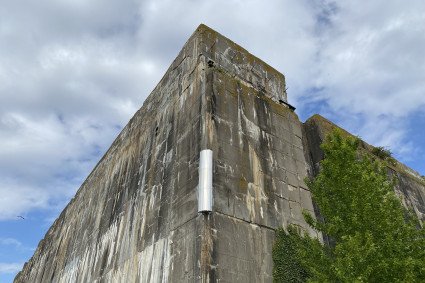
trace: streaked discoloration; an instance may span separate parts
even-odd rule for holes
[[[309,175],[314,175],[318,162],[323,158],[319,146],[323,138],[322,132],[329,127],[329,123],[316,123],[314,118],[302,124],[295,113],[286,105],[286,93],[284,76],[236,44],[202,24],[187,42],[155,89],[120,134],[83,184],[75,196],[49,230],[30,260],[15,278],[16,282],[272,282],[272,253],[275,229],[294,223],[313,236],[320,236],[306,224],[302,216],[303,209],[314,214],[314,206],[304,180]],[[198,183],[199,152],[204,149],[213,149],[213,210],[211,214],[198,214],[196,190]],[[406,205],[413,207],[419,217],[425,217],[424,186],[409,170],[393,170],[399,180],[398,192],[403,195]]]

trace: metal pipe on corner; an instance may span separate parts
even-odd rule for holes
[[[198,212],[204,213],[208,213],[212,211],[213,199],[213,188],[212,184],[213,170],[213,154],[212,150],[206,149],[200,152],[199,171],[198,196]]]

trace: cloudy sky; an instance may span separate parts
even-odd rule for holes
[[[297,113],[303,121],[314,113],[320,113],[372,144],[389,147],[397,158],[424,176],[425,130],[425,2],[421,0],[329,1],[323,0],[245,1],[227,0],[216,1],[170,0],[141,1],[129,0],[0,0],[0,282],[10,282],[23,263],[29,259],[41,238],[117,135],[157,83],[190,35],[200,23],[204,23],[235,41],[286,75],[289,102],[297,107]]]

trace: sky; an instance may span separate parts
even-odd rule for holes
[[[284,74],[288,89],[288,101],[297,108],[296,112],[303,122],[314,113],[319,113],[373,145],[388,147],[398,159],[425,176],[425,0],[330,1],[324,0],[273,0],[269,1],[203,0],[142,0],[0,0],[0,283],[11,282],[25,261],[29,260],[45,233],[115,138],[159,81],[186,41],[200,23],[204,23],[234,41]]]

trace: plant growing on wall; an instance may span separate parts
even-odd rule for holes
[[[343,137],[337,130],[329,134],[322,147],[325,157],[321,164],[320,173],[313,179],[308,181],[308,186],[325,222],[317,220],[305,212],[304,216],[308,224],[329,238],[329,243],[324,245],[317,239],[310,237],[306,234],[298,233],[292,226],[286,231],[278,231],[274,253],[274,280],[278,282],[425,282],[425,230],[418,227],[416,218],[406,211],[393,190],[394,182],[388,178],[386,166],[381,161],[375,160],[358,150],[359,138]],[[286,271],[282,273],[282,263],[287,262],[291,259],[296,267],[289,277],[285,275],[292,266],[286,265]]]
[[[392,156],[392,152],[388,149],[384,147],[380,146],[378,147],[374,147],[371,152],[372,152],[372,154],[380,158],[385,160],[385,159],[393,157]]]

